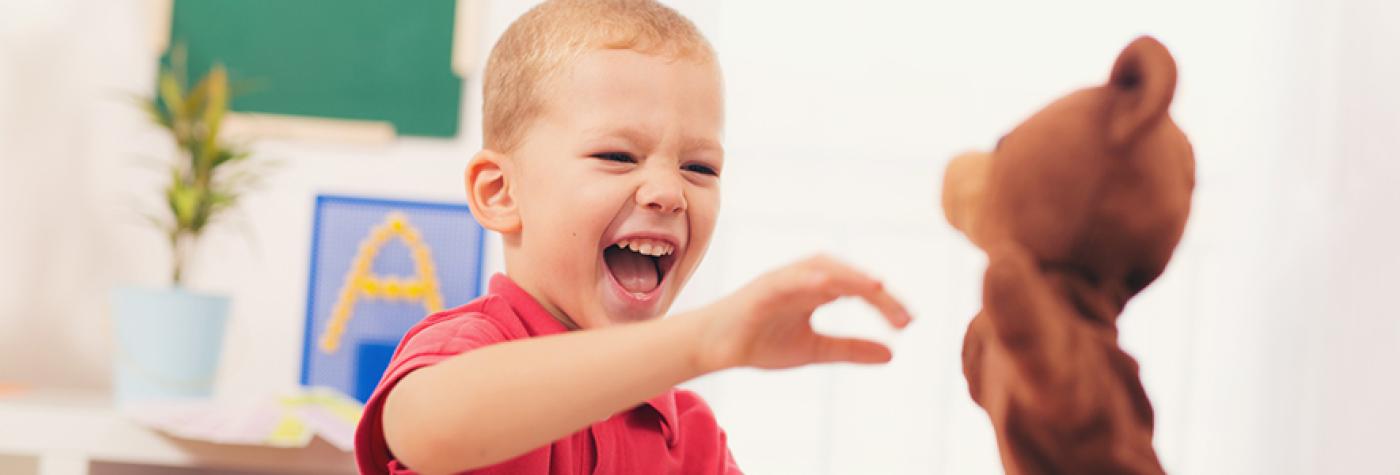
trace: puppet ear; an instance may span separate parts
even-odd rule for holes
[[[1177,73],[1175,61],[1165,47],[1154,38],[1144,36],[1136,39],[1121,52],[1114,65],[1107,85],[1110,95],[1108,124],[1111,143],[1115,146],[1124,146],[1136,140],[1138,136],[1166,116],[1174,94]]]

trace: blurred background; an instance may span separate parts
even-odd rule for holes
[[[716,46],[726,78],[728,123],[722,213],[711,251],[674,310],[683,310],[725,294],[767,269],[819,250],[847,260],[879,276],[911,306],[917,321],[901,334],[888,331],[866,307],[842,301],[819,312],[816,324],[831,332],[874,336],[893,344],[896,360],[884,367],[821,366],[781,372],[733,370],[688,383],[711,403],[741,467],[752,474],[1000,473],[991,425],[967,395],[958,360],[963,331],[980,302],[981,254],[944,223],[936,199],[945,161],[966,148],[986,148],[1019,121],[1059,95],[1104,81],[1118,51],[1140,33],[1157,36],[1176,56],[1179,72],[1173,116],[1195,145],[1199,180],[1187,233],[1164,276],[1129,305],[1121,321],[1121,343],[1137,358],[1157,416],[1156,447],[1168,472],[1196,474],[1400,473],[1393,428],[1400,425],[1400,313],[1394,303],[1400,287],[1400,87],[1400,4],[1381,0],[984,1],[980,2],[671,0]],[[126,97],[154,93],[159,57],[169,33],[169,2],[134,0],[0,0],[0,315],[0,384],[101,393],[111,386],[113,334],[107,295],[118,285],[168,285],[170,254],[164,239],[135,211],[156,204],[166,176],[133,162],[174,159],[172,139]],[[406,136],[374,141],[292,138],[259,138],[250,151],[280,165],[199,248],[187,277],[190,288],[226,293],[233,300],[215,387],[221,398],[296,387],[299,382],[315,195],[329,193],[461,202],[463,167],[480,143],[480,68],[497,36],[535,1],[463,0],[474,28],[455,56],[469,62],[462,82],[459,133],[437,138]],[[499,243],[492,235],[484,252],[486,273],[499,269]],[[0,424],[0,432],[22,434],[27,428]]]

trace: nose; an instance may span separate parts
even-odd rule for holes
[[[656,172],[648,175],[638,189],[636,195],[636,201],[638,205],[650,211],[665,213],[679,213],[687,209],[687,204],[684,193],[682,178],[675,173]]]

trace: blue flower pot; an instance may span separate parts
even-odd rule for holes
[[[221,354],[229,304],[228,297],[190,292],[179,288],[155,289],[124,287],[115,290],[112,295],[114,326],[116,337],[114,364],[114,394],[118,404],[154,400],[206,398],[212,395],[214,380]]]

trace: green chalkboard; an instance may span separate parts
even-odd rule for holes
[[[234,111],[391,122],[399,135],[449,137],[457,135],[462,79],[451,70],[456,0],[176,0],[173,5],[170,38],[172,48],[182,44],[187,51],[187,66],[194,78],[218,62],[227,66],[232,84],[249,86],[231,102]],[[169,64],[170,54],[167,50],[162,63]]]

